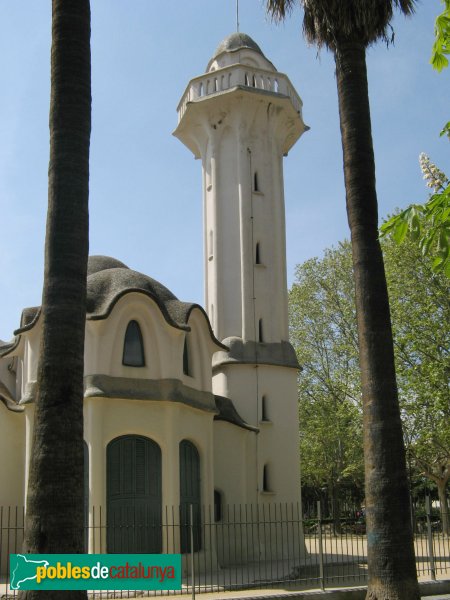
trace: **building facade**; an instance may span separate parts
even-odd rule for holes
[[[85,355],[85,473],[86,519],[92,523],[94,507],[105,507],[107,516],[106,549],[113,552],[160,552],[185,550],[187,541],[165,539],[159,532],[165,507],[181,507],[180,520],[187,506],[213,506],[216,519],[224,519],[223,506],[300,502],[298,443],[297,379],[298,363],[288,337],[283,158],[305,129],[301,114],[301,101],[287,76],[278,72],[250,37],[236,32],[221,43],[207,66],[206,73],[190,81],[178,107],[178,125],[174,133],[201,162],[203,182],[205,307],[180,301],[160,283],[112,258],[97,256],[89,259]],[[26,489],[33,425],[33,409],[41,327],[39,307],[25,310],[12,342],[0,345],[0,443],[3,459],[0,463],[0,505],[23,505],[26,501]],[[122,534],[136,522],[153,525],[143,536]],[[198,551],[208,549],[200,542],[201,512],[196,517],[199,529]]]

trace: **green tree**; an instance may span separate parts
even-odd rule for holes
[[[350,246],[348,242],[338,248],[326,251],[322,260],[312,259],[298,266],[296,272],[296,282],[289,292],[290,322],[290,336],[302,368],[299,385],[300,452],[302,468],[302,486],[317,490],[326,488],[331,498],[336,529],[339,521],[341,500],[345,490],[363,490],[361,395],[359,379],[357,340]]]
[[[297,268],[296,281],[290,292],[290,328],[291,338],[303,369],[299,379],[300,438],[303,483],[320,488],[326,484],[330,490],[333,481],[343,482],[349,479],[357,483],[359,474],[358,459],[362,449],[361,435],[362,421],[360,401],[361,391],[358,379],[358,353],[350,243],[344,242],[337,248],[325,251],[323,259],[310,259]],[[395,356],[405,440],[415,479],[421,480],[423,476],[437,485],[442,508],[446,506],[450,463],[450,391],[448,385],[450,366],[450,284],[443,274],[435,274],[414,242],[408,241],[399,246],[390,238],[382,240],[393,322]],[[449,529],[444,511],[442,516],[444,532]]]
[[[442,0],[444,7],[444,11],[436,18],[435,25],[435,39],[432,50],[432,55],[430,61],[434,69],[440,72],[443,68],[448,67],[449,62],[446,55],[450,54],[450,0]]]
[[[432,268],[437,272],[442,271],[450,279],[450,180],[422,153],[420,159],[421,167],[428,186],[434,189],[434,192],[425,204],[413,204],[403,211],[387,220],[381,227],[381,236],[392,235],[397,243],[402,243],[407,236],[419,244],[424,255],[433,257]],[[445,6],[443,13],[436,18],[435,25],[435,40],[430,61],[434,69],[440,72],[443,68],[448,66],[448,60],[445,55],[450,54],[450,0],[442,0]],[[450,140],[450,122],[446,123],[440,135],[446,135]]]
[[[450,283],[443,273],[434,274],[427,258],[423,256],[416,243],[410,240],[399,246],[391,238],[383,241],[394,334],[397,374],[407,450],[414,470],[436,484],[440,500],[443,531],[449,533],[447,501],[447,488],[450,475],[450,390],[449,386],[450,364]]]
[[[424,255],[433,257],[432,267],[435,272],[442,272],[450,279],[450,181],[444,173],[437,168],[423,152],[419,158],[422,172],[428,187],[435,191],[425,204],[412,204],[406,209],[388,219],[380,228],[381,236],[391,235],[397,244],[401,244],[407,237],[416,242]]]
[[[25,548],[30,553],[79,553],[84,551],[83,478],[83,371],[88,245],[88,203],[91,114],[90,41],[90,0],[52,0],[52,17],[49,189],[45,255],[45,268],[41,315],[42,331],[38,371],[32,451],[28,485]],[[52,592],[29,591],[20,596],[28,600],[38,598],[87,598],[86,591]]]
[[[395,6],[407,15],[413,12],[414,0],[382,0],[375,2],[368,0],[298,0],[304,10],[303,29],[308,41],[332,50],[335,59],[346,193],[347,215],[351,233],[364,419],[364,450],[368,545],[368,599],[413,600],[419,597],[411,524],[405,506],[409,501],[406,463],[395,374],[393,344],[386,282],[382,254],[378,237],[378,210],[375,183],[375,166],[371,128],[366,62],[366,48],[380,39],[389,41],[388,33]],[[275,18],[284,18],[297,0],[266,0],[268,9]]]

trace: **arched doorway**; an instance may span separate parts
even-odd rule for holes
[[[107,447],[107,552],[112,553],[160,553],[162,549],[162,539],[161,516],[162,512],[161,473],[161,449],[157,443],[145,437],[136,435],[127,435],[112,440]]]
[[[181,537],[180,541],[181,547],[181,553],[185,553],[190,552],[191,547],[190,540],[190,506],[193,505],[193,517],[194,527],[193,529],[194,551],[199,551],[202,545],[201,512],[200,479],[200,460],[198,451],[194,444],[187,440],[182,440],[179,447],[180,457],[180,501]]]

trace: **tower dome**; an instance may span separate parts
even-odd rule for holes
[[[244,64],[269,70],[276,71],[274,65],[266,58],[259,45],[248,35],[244,33],[235,32],[223,39],[217,47],[206,68],[206,73],[238,63]]]
[[[235,32],[223,39],[217,48],[212,58],[215,58],[224,52],[233,52],[245,48],[253,50],[264,56],[263,52],[256,42],[248,35],[244,33]]]

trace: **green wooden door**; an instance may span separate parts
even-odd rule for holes
[[[159,445],[150,439],[140,436],[128,435],[114,439],[107,446],[107,552],[112,553],[161,553],[162,547],[161,515],[162,511],[161,478],[161,451]]]
[[[193,531],[194,551],[199,551],[202,547],[201,508],[200,485],[200,460],[198,452],[194,444],[186,440],[182,440],[179,447],[180,455],[180,519],[181,529],[180,540],[182,553],[190,552],[191,548],[190,539],[190,505],[193,505]]]

